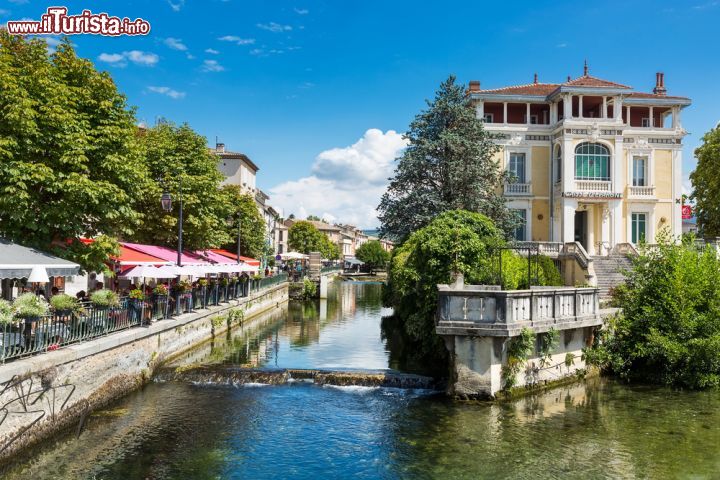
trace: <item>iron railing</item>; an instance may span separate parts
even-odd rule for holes
[[[67,345],[90,340],[123,330],[148,324],[153,321],[164,319],[238,299],[287,281],[287,273],[259,279],[248,279],[226,285],[217,284],[193,288],[189,291],[172,291],[167,295],[148,295],[143,299],[121,298],[118,307],[100,307],[84,301],[76,311],[54,312],[41,317],[23,319],[19,318],[10,323],[0,325],[0,363],[19,358],[57,349]]]

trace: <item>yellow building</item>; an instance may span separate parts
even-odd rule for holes
[[[516,230],[516,239],[526,241],[580,242],[589,255],[606,255],[618,244],[655,241],[656,234],[666,226],[674,236],[681,234],[681,183],[682,139],[687,133],[682,127],[680,116],[682,109],[690,104],[690,98],[667,95],[662,72],[657,74],[653,93],[636,92],[631,87],[590,76],[586,64],[583,76],[560,83],[539,83],[537,78],[530,84],[482,90],[478,81],[470,82],[469,94],[475,105],[478,117],[484,120],[487,130],[501,134],[502,149],[498,159],[512,175],[513,180],[504,186],[509,205],[525,222]]]

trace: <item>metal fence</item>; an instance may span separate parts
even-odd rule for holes
[[[93,339],[118,331],[149,324],[153,321],[164,319],[238,299],[287,281],[287,274],[230,283],[199,286],[188,291],[172,291],[167,295],[148,295],[143,299],[121,298],[118,307],[100,307],[84,301],[76,311],[54,312],[41,317],[22,319],[18,319],[12,323],[0,325],[0,362],[58,349],[63,346]]]

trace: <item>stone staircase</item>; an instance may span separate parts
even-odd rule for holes
[[[610,299],[609,292],[611,288],[623,283],[626,277],[620,272],[631,269],[631,261],[625,254],[613,253],[608,256],[593,256],[593,265],[597,282],[597,286],[599,289],[599,295],[600,301],[606,301]]]

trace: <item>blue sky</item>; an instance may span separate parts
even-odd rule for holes
[[[720,120],[720,65],[717,47],[717,29],[720,24],[720,0],[668,1],[545,2],[537,1],[498,2],[346,1],[305,1],[189,0],[49,2],[14,0],[0,3],[1,19],[39,18],[48,6],[62,4],[75,14],[84,8],[119,16],[149,20],[153,31],[146,37],[105,38],[91,35],[73,37],[79,55],[92,59],[99,68],[109,70],[132,105],[137,106],[139,119],[151,124],[159,117],[189,124],[213,143],[216,136],[230,149],[248,154],[260,167],[257,185],[270,193],[287,214],[307,212],[368,226],[375,224],[373,210],[392,163],[389,159],[403,146],[399,135],[445,77],[452,72],[463,82],[478,78],[485,88],[531,82],[535,71],[544,83],[581,75],[583,60],[588,59],[591,74],[650,92],[656,71],[664,71],[669,94],[690,96],[695,104],[683,112],[684,127],[691,133],[686,139],[684,175],[693,168],[692,152],[703,134]]]

